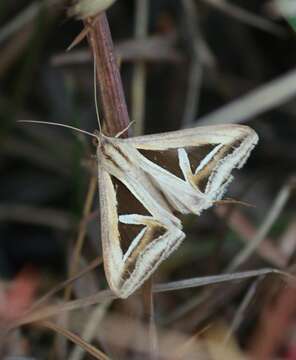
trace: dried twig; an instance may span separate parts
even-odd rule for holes
[[[120,75],[114,52],[113,42],[111,36],[108,22],[105,13],[101,13],[94,19],[89,19],[85,20],[85,26],[89,28],[88,35],[87,34],[89,42],[96,64],[96,72],[98,80],[98,93],[100,100],[101,109],[103,116],[106,133],[111,136],[114,136],[129,126],[129,118]],[[123,136],[128,136],[128,132],[124,132]]]

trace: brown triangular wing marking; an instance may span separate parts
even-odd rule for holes
[[[101,217],[102,239],[105,271],[110,288],[121,298],[126,298],[138,288],[155,270],[162,261],[170,255],[180,244],[185,236],[180,228],[171,223],[165,224],[151,216],[147,216],[136,214],[118,215],[118,206],[116,192],[110,174],[99,166],[99,179],[100,197]],[[130,244],[125,252],[123,251],[119,226],[120,222],[132,226],[139,226],[139,231]]]
[[[168,200],[164,193],[155,183],[148,172],[143,167],[139,161],[139,156],[141,156],[138,150],[127,144],[125,144],[122,139],[119,143],[118,139],[108,138],[103,140],[97,151],[99,168],[104,170],[122,183],[139,202],[147,209],[148,213],[158,220],[160,220],[168,225],[173,224],[181,229],[182,226],[180,221],[173,213],[173,206]],[[158,165],[157,169],[162,170]],[[145,160],[144,156],[141,158]],[[177,181],[179,180],[176,176]]]

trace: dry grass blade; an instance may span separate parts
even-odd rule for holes
[[[188,89],[187,94],[186,105],[182,121],[183,127],[188,127],[192,126],[195,117],[197,112],[199,103],[201,87],[202,83],[202,77],[203,71],[201,63],[197,61],[193,61],[190,68],[189,81]]]
[[[2,203],[0,206],[0,222],[8,222],[10,221],[38,225],[47,226],[62,230],[69,230],[73,226],[74,222],[74,218],[69,215],[69,213],[56,209],[42,208],[34,206],[30,206],[21,204],[6,204]]]
[[[292,257],[295,251],[296,247],[296,236],[295,238],[296,230],[296,222],[294,218],[287,227],[283,234],[282,235],[279,242],[279,248],[282,254],[287,257],[288,260]]]
[[[256,250],[260,244],[265,238],[286,204],[290,196],[291,192],[295,185],[291,182],[287,183],[289,184],[285,184],[278,194],[270,210],[267,214],[266,217],[255,236],[246,246],[233,260],[228,267],[226,271],[232,271],[237,268],[247,260]]]
[[[231,230],[238,234],[241,240],[248,244],[256,236],[257,230],[249,220],[243,213],[236,209],[232,210],[230,216],[228,216],[229,213],[227,207],[217,207],[215,210],[216,214],[224,219]],[[272,242],[270,238],[265,238],[259,245],[256,250],[258,255],[271,264],[276,268],[283,268],[287,263],[287,258]]]
[[[148,342],[146,338],[145,340],[149,345],[149,359],[153,360],[158,358],[159,349],[158,348],[157,327],[156,327],[154,311],[154,305],[153,282],[153,277],[145,282],[141,290],[142,290],[143,316],[142,317],[146,325],[147,323],[148,333]]]
[[[97,306],[91,313],[86,323],[82,333],[82,337],[85,341],[90,342],[96,337],[98,327],[102,320],[107,310],[111,303],[111,301],[108,301],[105,303]],[[77,344],[77,346],[73,348],[68,358],[68,360],[79,360],[83,358],[84,354],[83,350],[79,344]]]
[[[58,163],[52,156],[48,154],[48,150],[43,149],[39,146],[32,143],[34,142],[29,143],[26,141],[17,139],[16,137],[10,137],[1,142],[2,148],[2,152],[10,155],[17,156],[26,160],[28,160],[44,169],[50,169],[57,174],[67,175],[67,170],[65,166],[61,166],[61,163],[64,163],[62,158]],[[1,68],[0,70],[0,77],[1,75]]]
[[[69,277],[73,277],[78,267],[79,259],[84,243],[86,232],[86,222],[82,221],[79,230],[72,257],[69,269]],[[96,176],[92,175],[90,180],[85,202],[83,210],[83,220],[90,214],[91,209],[96,189],[97,184],[97,180]],[[64,298],[66,300],[70,299],[72,288],[70,283],[69,285],[65,290],[65,294]]]
[[[138,62],[135,66],[133,71],[132,88],[132,120],[135,121],[134,132],[134,136],[142,135],[144,130],[145,112],[145,105],[146,83],[146,65],[142,62]],[[136,2],[135,31],[135,37],[138,39],[142,39],[146,37],[148,31],[149,9],[149,0],[139,0]]]
[[[155,285],[153,289],[154,292],[163,292],[180,290],[190,288],[194,288],[202,286],[224,282],[240,280],[249,278],[271,274],[278,274],[286,278],[292,279],[295,281],[294,277],[288,273],[277,269],[267,268],[264,269],[254,270],[235,273],[210,276],[203,277],[199,277],[162,284]]]
[[[243,320],[244,314],[248,306],[252,300],[254,296],[259,283],[262,279],[260,276],[253,284],[249,287],[248,291],[238,309],[226,335],[224,340],[224,344],[226,345],[228,341],[236,330],[237,330],[239,326]]]
[[[272,274],[277,274],[282,276],[290,282],[295,282],[295,277],[286,272],[275,269],[261,269],[259,270],[255,270],[236,273],[204,277],[200,277],[156,285],[153,288],[153,292],[162,292],[179,290],[187,288],[193,288],[206,285],[219,283],[229,281],[241,280],[247,278]],[[105,290],[96,294],[77,300],[67,302],[62,304],[54,305],[50,305],[33,311],[25,315],[10,327],[13,328],[26,324],[43,320],[63,312],[77,309],[111,300],[117,297],[109,290]]]
[[[28,6],[24,11],[17,16],[10,22],[4,26],[0,29],[0,43],[4,42],[6,40],[21,28],[33,20],[40,10],[40,4],[34,2]]]
[[[46,6],[52,6],[60,3],[60,1],[58,0],[48,0],[41,3],[36,1],[32,3],[19,14],[10,22],[0,29],[0,44],[6,40],[11,36],[18,31],[19,31],[26,25],[31,22],[37,17],[40,12],[41,8],[45,5]]]
[[[179,360],[184,359],[188,352],[192,351],[192,348],[199,339],[200,336],[210,328],[213,325],[209,324],[201,330],[196,332],[183,344],[177,348],[176,347],[175,356],[176,360]]]
[[[121,41],[115,44],[115,51],[117,55],[123,62],[132,61],[158,62],[165,61],[176,63],[180,62],[184,60],[182,52],[176,48],[177,40],[177,35],[173,30],[165,34],[153,35],[148,35],[144,38],[138,39],[129,39]]]
[[[177,37],[175,32],[167,33],[169,34],[148,36],[144,39],[130,39],[121,41],[115,44],[115,49],[116,57],[120,59],[123,62],[145,61],[146,62],[160,62],[179,63],[184,60],[183,56],[179,49],[175,48]],[[70,53],[63,53],[55,55],[51,59],[51,64],[54,66],[63,66],[72,65],[87,64],[92,61],[92,57],[90,51],[86,49],[82,50],[75,50]],[[207,57],[208,57],[207,63],[211,63],[214,62],[210,53]],[[206,49],[202,52],[209,54]],[[202,48],[205,48],[204,44]]]
[[[49,300],[51,297],[81,277],[101,264],[102,264],[102,258],[96,258],[95,260],[90,263],[87,267],[72,277],[68,279],[54,287],[47,293],[35,302],[31,308],[30,311],[38,307],[42,304]]]
[[[105,354],[101,351],[85,341],[82,338],[68,330],[62,327],[61,327],[54,323],[49,321],[41,321],[43,322],[38,322],[38,325],[45,327],[54,331],[62,335],[74,343],[78,345],[83,349],[89,354],[100,360],[109,360],[110,358]]]
[[[144,326],[141,321],[136,321],[127,316],[111,315],[105,318],[100,333],[107,343],[109,343],[113,346],[122,349],[131,349],[138,354],[133,357],[137,359],[147,358],[151,351],[149,342],[145,340],[149,337],[149,326]],[[176,358],[176,349],[188,341],[188,335],[172,328],[167,329],[159,329],[158,333],[159,347],[159,351],[155,359],[171,360]],[[191,344],[190,351],[190,357],[186,357],[186,359],[204,359],[204,353],[199,339],[195,339]],[[139,337],[145,341],[135,341],[134,341],[134,337]]]
[[[295,1],[289,0],[274,0],[269,4],[268,11],[269,9],[272,13],[272,15],[281,15],[286,17],[290,17],[295,16],[296,12],[296,5]]]
[[[27,324],[35,322],[42,321],[50,317],[57,315],[66,311],[70,311],[93,305],[107,301],[118,298],[109,290],[104,290],[93,295],[80,299],[67,302],[62,304],[45,306],[43,308],[39,308],[25,315],[16,322],[10,325],[10,329],[11,329]]]
[[[213,112],[200,118],[196,125],[211,125],[231,123],[241,123],[250,119],[266,111],[273,109],[278,106],[279,106],[293,98],[296,94],[296,70],[294,69],[272,81],[259,87],[249,93]]]
[[[192,56],[189,73],[188,80],[188,87],[186,99],[186,103],[182,121],[183,127],[191,127],[197,112],[200,98],[200,94],[202,82],[203,69],[203,65],[202,52],[200,51],[201,45],[201,39],[198,19],[195,6],[194,1],[190,0],[183,0],[182,3],[186,20],[188,36],[191,41],[191,48]]]
[[[224,0],[202,0],[206,3],[221,11],[230,16],[235,18],[240,21],[246,24],[279,36],[283,36],[285,33],[284,29],[268,20],[260,16],[251,13],[246,10],[235,5],[231,4]]]

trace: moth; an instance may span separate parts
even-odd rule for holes
[[[120,298],[127,298],[147,280],[163,260],[167,258],[181,243],[185,237],[178,214],[200,214],[221,199],[233,177],[231,173],[233,169],[242,167],[249,156],[251,151],[258,141],[258,136],[251,128],[241,125],[221,125],[201,127],[166,133],[124,139],[108,137],[102,134],[98,136],[98,145],[97,150],[102,242],[105,272],[110,287]],[[120,188],[116,182],[133,196],[141,206],[141,212],[136,212],[126,207],[127,213],[119,213]],[[124,237],[120,229],[132,230],[134,235],[128,245],[122,243]],[[159,154],[162,159],[159,163],[157,159]],[[170,166],[165,165],[170,159]]]
[[[98,185],[99,189],[101,224],[101,235],[105,274],[111,290],[120,298],[127,298],[147,280],[157,268],[181,243],[185,237],[179,215],[184,214],[192,214],[199,215],[220,200],[233,179],[232,170],[243,166],[258,141],[257,133],[246,125],[228,125],[206,126],[165,133],[123,139],[119,138],[120,134],[115,137],[108,137],[101,132],[97,135],[67,125],[47,122],[23,121],[56,125],[74,129],[97,138]]]

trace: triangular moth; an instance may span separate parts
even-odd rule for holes
[[[212,206],[215,201],[221,199],[228,185],[233,178],[231,173],[234,168],[241,168],[258,140],[258,136],[251,128],[241,125],[221,125],[200,127],[172,132],[124,139],[114,138],[99,134],[97,152],[103,252],[105,272],[111,289],[121,298],[125,298],[132,294],[155,271],[159,264],[177,248],[185,237],[181,223],[176,213],[200,215],[202,211]],[[113,179],[123,184],[147,211],[147,214],[118,214],[117,191]],[[182,176],[176,175],[145,156],[145,152],[160,152],[173,150],[177,152],[177,166]],[[139,231],[124,252],[121,242],[120,224],[126,224],[132,226],[139,226]],[[199,152],[201,148],[209,145],[213,147],[193,169],[187,149]]]

